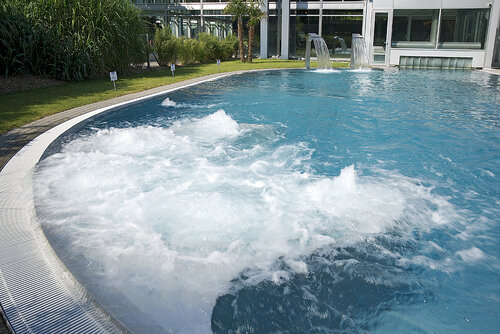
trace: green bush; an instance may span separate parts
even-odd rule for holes
[[[205,52],[203,60],[204,62],[208,62],[223,58],[223,49],[222,42],[215,36],[206,33],[202,33],[198,35],[198,40],[202,47]]]
[[[155,34],[154,41],[154,47],[158,57],[159,64],[162,66],[166,66],[170,63],[176,63],[179,51],[179,47],[180,43],[176,37],[172,35],[170,29],[166,28],[164,29],[158,29]]]
[[[178,60],[183,64],[187,64],[196,62],[200,62],[204,57],[204,51],[197,39],[190,39],[182,36],[179,40]]]
[[[183,64],[187,64],[195,62],[212,62],[218,59],[227,59],[232,57],[237,52],[238,44],[238,39],[231,35],[221,41],[215,36],[206,33],[202,33],[198,35],[197,39],[190,39],[185,37],[177,38],[173,36],[170,30],[167,28],[157,30],[154,41],[156,51],[160,65],[165,66],[172,63],[179,62]]]
[[[230,58],[238,53],[238,38],[234,35],[228,35],[223,41],[222,39],[223,50],[223,54],[222,58],[226,58],[226,59]]]
[[[0,36],[3,44],[0,51],[3,65],[1,69],[5,76],[21,72],[45,75],[65,80],[83,80],[90,77],[102,76],[110,71],[122,71],[133,63],[142,62],[145,57],[144,23],[138,10],[129,1],[117,0],[88,0],[84,1],[72,0],[40,0],[36,1],[24,0],[5,0],[0,7]],[[18,35],[10,37],[5,35],[14,33]],[[20,63],[20,57],[25,58]],[[6,36],[8,42],[3,41]]]

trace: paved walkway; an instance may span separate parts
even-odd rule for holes
[[[500,75],[500,69],[484,69],[481,71],[487,72],[493,74]]]

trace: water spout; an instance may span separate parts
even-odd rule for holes
[[[314,33],[310,33],[307,35],[306,44],[305,64],[306,70],[310,68],[311,43],[313,40],[317,55],[318,63],[318,69],[330,69],[332,68],[330,60],[329,52],[326,43],[322,37]]]
[[[351,68],[355,69],[359,69],[368,68],[369,63],[368,50],[366,43],[365,38],[359,34],[352,34],[352,49],[351,64]]]
[[[333,39],[334,41],[337,40],[340,42],[341,50],[341,54],[345,54],[349,52],[348,51],[347,46],[345,41],[342,37],[336,36],[334,36]],[[335,53],[335,48],[334,46],[333,53]]]

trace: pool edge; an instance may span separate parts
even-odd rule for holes
[[[0,312],[9,330],[15,333],[58,331],[69,331],[130,332],[122,323],[110,314],[85,290],[64,265],[51,247],[35,217],[31,179],[34,167],[50,143],[71,127],[97,114],[119,107],[165,94],[176,90],[232,75],[258,71],[268,71],[268,69],[219,73],[184,81],[75,108],[46,117],[13,130],[0,136],[1,151],[0,157],[4,158],[0,163],[0,230],[5,231],[0,236]]]

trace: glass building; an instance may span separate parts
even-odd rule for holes
[[[499,26],[500,8],[500,0],[310,0],[306,1],[274,0],[263,0],[263,6],[268,15],[266,19],[262,20],[256,36],[256,50],[262,58],[277,57],[284,59],[304,57],[307,33],[316,33],[322,36],[325,40],[332,58],[350,58],[352,33],[364,35],[369,51],[371,64],[381,66],[396,66],[410,58],[446,58],[465,59],[472,67],[483,68],[500,66],[500,30]],[[195,37],[199,32],[206,32],[223,38],[231,33],[235,27],[230,17],[222,12],[227,3],[213,1],[135,0],[134,4],[145,12],[145,15],[155,16],[169,26],[177,36]]]

